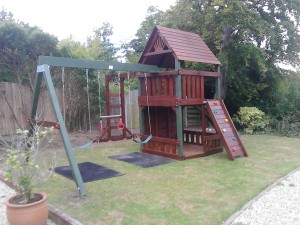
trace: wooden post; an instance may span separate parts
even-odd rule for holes
[[[215,94],[214,98],[217,99],[221,99],[221,78],[220,76],[216,78],[215,79]],[[218,64],[217,69],[220,74],[220,65],[219,66]]]
[[[180,106],[180,105],[176,107],[176,116],[177,134],[177,139],[179,142],[178,148],[178,152],[179,156],[183,156],[183,131],[182,106]],[[182,75],[178,74],[175,79],[176,92],[176,96],[180,99],[182,99],[181,80],[181,76]],[[175,60],[175,70],[179,70],[180,68],[180,61],[176,59]]]
[[[205,154],[206,148],[206,144],[204,142],[204,138],[206,135],[206,119],[205,106],[203,103],[201,106],[201,113],[202,119],[201,117],[202,122],[201,127],[202,131],[201,134],[201,140],[203,147],[204,152]]]

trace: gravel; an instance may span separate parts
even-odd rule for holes
[[[238,212],[230,217],[224,224],[231,225],[300,225],[300,171],[298,168],[297,170],[280,179],[247,204]]]
[[[6,216],[6,208],[4,204],[4,201],[6,197],[7,196],[15,193],[15,191],[2,182],[0,180],[0,225],[8,225],[7,219]],[[47,225],[57,225],[54,223],[50,220],[48,220],[47,223]]]

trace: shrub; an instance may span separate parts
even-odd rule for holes
[[[259,131],[265,128],[268,123],[268,121],[266,117],[264,112],[255,107],[241,107],[237,114],[233,117],[233,120],[238,123],[241,127],[246,133],[251,134],[256,131]]]
[[[32,125],[31,130],[17,130],[17,134],[9,143],[0,136],[1,148],[5,149],[7,153],[7,161],[6,159],[7,166],[5,176],[6,181],[15,183],[17,186],[17,192],[18,196],[15,200],[20,204],[26,204],[30,202],[34,196],[33,191],[36,186],[48,180],[53,173],[56,156],[56,152],[54,151],[53,130],[55,128],[44,127],[36,125]],[[47,154],[51,156],[50,161],[46,159]]]

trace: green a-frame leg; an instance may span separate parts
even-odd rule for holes
[[[44,77],[48,91],[57,121],[60,126],[60,131],[69,162],[72,170],[73,176],[77,186],[80,196],[85,196],[86,194],[85,188],[83,182],[76,160],[74,156],[70,140],[67,131],[59,106],[58,100],[55,91],[53,83],[51,78],[49,66],[45,64],[37,67],[35,85],[33,98],[33,102],[31,112],[31,119],[35,119],[36,115],[42,80]]]

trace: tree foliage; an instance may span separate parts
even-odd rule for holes
[[[159,25],[163,20],[163,11],[160,10],[156,7],[152,6],[148,8],[147,14],[145,19],[141,24],[141,25],[136,34],[136,38],[132,40],[128,43],[123,45],[122,48],[125,54],[126,60],[129,63],[137,63],[146,45],[152,31],[155,25]]]
[[[118,50],[111,42],[110,38],[113,33],[113,28],[110,23],[105,23],[94,31],[94,37],[88,37],[86,43],[82,43],[74,40],[72,36],[59,42],[57,38],[50,34],[43,32],[39,27],[32,27],[23,22],[16,22],[13,17],[12,13],[3,9],[0,13],[0,82],[15,82],[21,85],[31,86],[32,91],[34,86],[34,78],[38,61],[38,56],[42,55],[49,56],[60,56],[74,58],[80,58],[94,60],[99,60],[112,61],[117,59],[116,54]],[[86,71],[77,69],[65,69],[65,99],[66,105],[60,108],[65,108],[66,114],[66,123],[69,129],[82,129],[87,128],[88,109],[87,108],[87,86]],[[97,71],[89,71],[89,89],[92,115],[98,115],[99,111],[99,103],[98,88]],[[62,68],[50,68],[54,85],[58,88],[62,88]],[[29,107],[23,100],[21,108],[24,115],[28,115]],[[104,74],[101,72],[101,82],[100,82],[102,93],[102,99],[104,99]],[[21,92],[19,96],[24,96]]]
[[[36,27],[30,27],[29,25],[22,22],[15,22],[11,13],[2,10],[0,13],[0,62],[1,80],[4,81],[16,82],[19,84],[28,84],[33,90],[33,76],[35,72],[35,68],[37,64],[38,55],[55,55],[57,51],[56,46],[58,41],[56,37],[44,32],[40,29]]]

